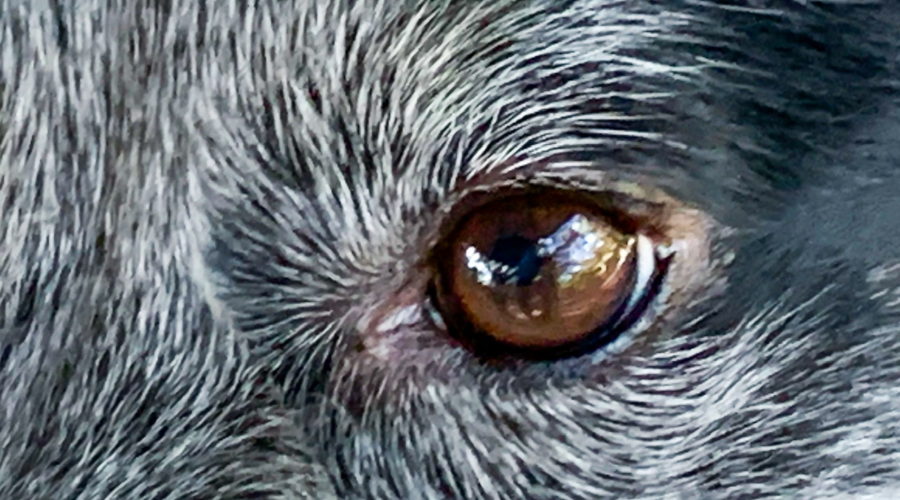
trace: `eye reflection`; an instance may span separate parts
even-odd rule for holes
[[[505,285],[530,286],[539,277],[541,267],[551,261],[560,272],[556,280],[559,286],[571,285],[576,277],[586,275],[605,275],[611,265],[617,268],[624,264],[634,247],[636,239],[628,236],[626,242],[617,241],[613,235],[605,234],[583,214],[575,214],[549,236],[532,241],[520,236],[508,236],[499,238],[487,256],[472,245],[465,249],[466,266],[474,273],[479,284],[486,286]]]
[[[647,247],[639,235],[628,233],[616,227],[598,207],[558,195],[536,197],[518,196],[484,206],[465,220],[443,248],[437,285],[438,297],[444,319],[465,342],[482,339],[516,348],[533,349],[553,349],[584,341],[607,331],[638,302],[634,284],[643,291],[653,271],[653,251],[642,258],[639,250]]]

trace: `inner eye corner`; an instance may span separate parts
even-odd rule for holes
[[[658,230],[627,214],[627,207],[618,207],[598,193],[535,188],[499,193],[463,205],[431,250],[429,258],[433,274],[426,294],[441,329],[479,356],[554,359],[583,355],[608,345],[639,321],[655,301],[672,256]]]

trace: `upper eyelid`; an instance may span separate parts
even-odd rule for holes
[[[560,181],[549,177],[528,177],[524,176],[498,182],[468,186],[442,201],[435,213],[435,219],[430,225],[425,244],[428,249],[433,249],[443,234],[447,233],[459,220],[463,215],[492,200],[497,192],[523,192],[535,189],[548,189],[581,192],[588,196],[606,199],[608,209],[621,214],[648,218],[664,209],[664,202],[658,199],[665,195],[658,192],[654,192],[648,187],[638,187],[633,183],[611,181],[602,185]],[[636,192],[637,188],[646,194],[643,198]]]

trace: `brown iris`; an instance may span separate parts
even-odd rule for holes
[[[545,193],[518,195],[483,205],[463,220],[439,249],[436,256],[439,273],[436,289],[439,307],[452,332],[465,343],[472,345],[486,344],[529,351],[557,350],[580,344],[612,326],[626,308],[636,281],[637,237],[617,227],[605,212],[591,202],[562,195]]]

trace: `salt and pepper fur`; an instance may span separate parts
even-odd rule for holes
[[[900,491],[900,240],[895,213],[900,213],[900,5],[890,1],[696,0],[647,1],[187,0],[0,1],[0,498],[464,498],[495,499],[624,498],[889,497]],[[465,190],[549,182],[600,191],[610,178],[660,188],[711,217],[715,274],[678,317],[637,349],[559,361],[495,366],[452,344],[430,321],[416,285],[443,216]],[[397,335],[388,342],[364,326],[396,302],[408,305],[385,321]]]

